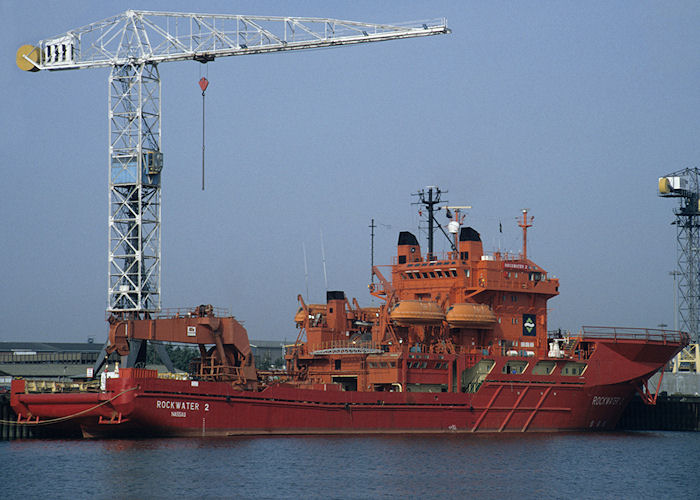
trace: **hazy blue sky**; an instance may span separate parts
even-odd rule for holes
[[[561,280],[560,296],[550,301],[550,328],[578,329],[582,325],[654,326],[673,323],[673,280],[668,274],[675,267],[674,201],[656,197],[657,177],[697,164],[700,156],[700,2],[499,2],[255,1],[170,2],[0,1],[1,107],[0,254],[3,264],[0,294],[0,341],[84,341],[89,335],[104,340],[107,279],[107,69],[31,74],[20,71],[14,63],[17,47],[132,9],[324,17],[390,23],[446,16],[452,35],[312,51],[220,59],[205,66],[190,61],[161,64],[163,111],[162,299],[164,308],[208,303],[230,308],[246,325],[252,338],[293,340],[296,294],[305,291],[303,243],[307,250],[312,303],[324,300],[320,231],[324,236],[329,289],[341,289],[367,306],[370,256],[369,221],[377,220],[376,263],[390,263],[399,230],[415,230],[418,218],[410,194],[429,184],[447,189],[449,202],[473,205],[467,221],[481,233],[487,249],[519,250],[521,242],[515,219],[526,206],[536,218],[528,244],[528,256]],[[197,81],[207,71],[207,190],[200,191],[201,95]]]

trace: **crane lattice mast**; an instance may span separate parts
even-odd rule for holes
[[[677,234],[677,271],[673,273],[679,299],[677,306],[677,313],[680,317],[680,329],[688,332],[695,343],[700,342],[700,255],[699,251],[700,247],[700,170],[696,168],[687,168],[659,178],[659,195],[663,197],[673,197],[679,199],[679,207],[674,209],[675,219],[672,223],[676,226]]]
[[[161,147],[161,82],[157,65],[163,62],[193,60],[205,63],[221,57],[310,49],[450,33],[444,19],[401,25],[384,25],[320,18],[275,17],[156,12],[128,10],[121,14],[30,45],[21,46],[16,56],[19,68],[29,71],[109,67],[109,233],[108,312],[121,317],[145,317],[161,309],[161,177],[163,162]]]

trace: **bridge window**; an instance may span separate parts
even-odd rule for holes
[[[504,365],[502,369],[502,373],[507,374],[521,374],[527,369],[528,363],[524,361],[518,361],[512,360],[514,361],[509,361]]]
[[[552,361],[540,361],[532,368],[532,374],[537,375],[551,375],[556,365],[556,363]]]
[[[581,376],[584,372],[587,366],[585,363],[571,362],[567,362],[562,369],[562,375],[569,376]]]

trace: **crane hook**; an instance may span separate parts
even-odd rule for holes
[[[202,95],[204,96],[204,94],[208,86],[209,82],[206,77],[202,77],[199,81],[199,85],[202,91]]]

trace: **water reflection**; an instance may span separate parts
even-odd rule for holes
[[[114,497],[219,496],[245,498],[364,498],[433,496],[494,498],[511,497],[593,498],[618,496],[669,497],[684,495],[695,482],[694,466],[677,458],[695,456],[700,448],[700,433],[643,433],[500,434],[452,435],[256,437],[117,440],[90,441],[74,440],[38,441],[16,441],[0,443],[0,458],[4,465],[4,477],[13,479],[7,483],[5,498],[44,496],[62,498],[79,496]],[[654,473],[657,464],[674,463],[662,473]]]

